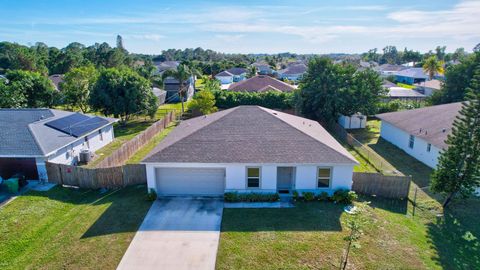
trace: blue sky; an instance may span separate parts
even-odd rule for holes
[[[89,45],[98,42],[107,42],[114,45],[117,33],[123,36],[125,46],[130,52],[157,54],[168,48],[190,48],[201,47],[229,53],[268,53],[287,52],[304,53],[363,52],[371,48],[382,48],[386,45],[395,45],[399,48],[407,47],[425,52],[439,45],[446,45],[449,52],[460,46],[469,51],[480,41],[480,1],[446,0],[361,1],[355,0],[339,0],[313,1],[309,0],[285,1],[194,1],[104,0],[64,1],[54,0],[0,0],[0,40],[29,44],[40,41],[52,46],[63,47],[74,40]]]

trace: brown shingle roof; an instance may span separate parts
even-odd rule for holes
[[[236,91],[259,92],[265,91],[265,89],[273,89],[284,92],[290,92],[295,90],[294,87],[286,83],[266,75],[259,75],[249,79],[232,84],[227,90]]]
[[[147,163],[164,162],[223,163],[298,163],[317,164],[321,163],[328,164],[356,164],[354,157],[345,149],[317,122],[296,116],[256,106],[241,106],[212,114],[191,119],[183,122],[164,139],[143,161]]]
[[[434,106],[411,110],[387,113],[377,115],[381,120],[387,122],[404,131],[410,134],[423,139],[428,142],[442,149],[448,148],[445,141],[452,128],[453,122],[462,107],[462,103],[460,102]]]

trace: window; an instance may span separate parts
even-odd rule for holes
[[[409,148],[413,149],[414,148],[415,138],[413,135],[410,135],[409,142]]]
[[[427,144],[427,152],[430,152],[431,150],[431,144],[429,144],[431,143]]]
[[[100,141],[103,141],[103,134],[101,129],[97,132],[99,132]]]
[[[259,188],[260,186],[260,168],[258,167],[250,167],[248,168],[247,169],[247,188]]]
[[[317,187],[320,188],[328,188],[330,187],[331,173],[331,168],[318,168],[317,177]]]

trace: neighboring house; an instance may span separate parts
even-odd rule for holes
[[[367,116],[360,114],[362,113],[358,113],[350,116],[346,116],[342,115],[339,117],[338,122],[344,129],[355,129],[366,128]]]
[[[432,168],[436,168],[440,151],[447,148],[445,141],[451,132],[453,122],[461,109],[462,102],[440,105],[405,111],[387,113],[376,115],[381,121],[381,131],[380,136],[400,148],[413,157]]]
[[[408,69],[409,68],[401,65],[383,64],[379,66],[377,66],[373,69],[375,70],[379,73],[381,77],[385,77],[392,76],[396,75],[396,73],[402,70]]]
[[[260,75],[271,75],[275,72],[274,71],[270,66],[269,64],[260,62],[256,62],[258,63],[254,63],[251,65],[257,68],[257,73]]]
[[[164,90],[167,91],[166,99],[165,103],[179,102],[180,100],[179,94],[180,88],[180,84],[178,80],[170,77],[169,77],[164,80]],[[189,100],[193,97],[195,89],[194,87],[195,81],[194,77],[192,76],[185,82],[186,86],[186,92],[184,97],[184,101],[188,101]]]
[[[433,93],[440,90],[441,89],[442,81],[436,79],[432,79],[434,80],[431,80],[415,84],[416,88],[417,91],[427,96],[429,96],[433,95]]]
[[[413,85],[417,83],[424,82],[429,79],[429,75],[424,72],[423,68],[409,68],[407,69],[401,70],[395,73],[395,80],[398,82],[406,84]]]
[[[59,91],[61,90],[61,83],[63,83],[64,79],[64,75],[62,74],[53,74],[48,77],[49,79],[53,84],[56,90]]]
[[[162,62],[155,62],[154,65],[155,65],[157,69],[157,73],[159,74],[163,74],[166,70],[172,70],[176,69],[179,65],[180,63],[177,61],[166,61]]]
[[[289,193],[295,190],[302,192],[308,191],[318,193],[325,191],[331,194],[336,189],[351,189],[353,168],[359,162],[344,148],[317,122],[304,118],[256,106],[240,106],[230,109],[184,121],[154,148],[142,162],[146,167],[148,188],[153,189],[160,195],[210,195],[221,196],[228,191],[249,192],[272,192]]]
[[[277,77],[283,80],[285,80],[286,79],[290,81],[297,82],[300,80],[307,71],[307,69],[308,69],[306,65],[302,63],[298,64],[294,64],[287,66],[285,69],[278,71]]]
[[[117,119],[107,118],[51,109],[0,109],[0,177],[7,178],[16,173],[23,173],[27,178],[33,180],[46,177],[45,161],[56,163],[74,165],[79,161],[79,155],[82,150],[87,150],[94,152],[113,141],[114,137],[113,124]]]
[[[296,88],[291,85],[266,75],[259,75],[240,82],[234,83],[229,86],[228,90],[232,91],[243,92],[264,92],[269,91],[286,92],[290,92],[295,90]]]
[[[230,84],[236,82],[242,81],[246,79],[247,72],[247,68],[231,68],[229,69],[221,72],[216,75],[215,74],[215,78],[221,82],[221,84]]]
[[[396,86],[391,86],[389,87],[385,87],[389,90],[388,91],[385,98],[383,98],[383,101],[387,102],[391,100],[413,101],[421,101],[426,99],[426,96],[420,93],[415,90]]]
[[[153,87],[152,90],[153,94],[157,97],[158,101],[159,106],[160,105],[165,103],[167,94],[167,91],[157,88],[158,87]]]

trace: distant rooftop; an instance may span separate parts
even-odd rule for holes
[[[263,92],[271,90],[275,91],[284,92],[290,92],[296,89],[291,85],[266,75],[257,75],[257,76],[235,83],[231,84],[227,90],[234,91],[259,92]]]

